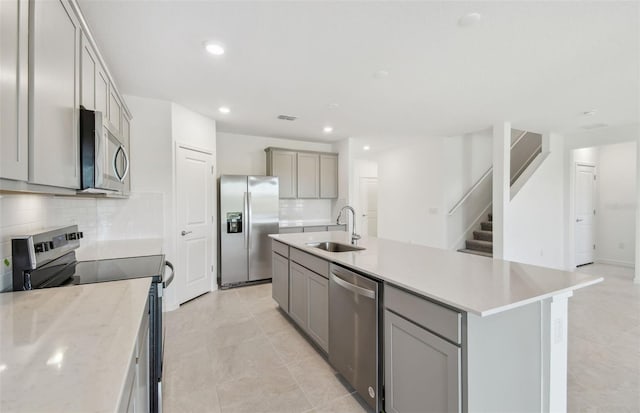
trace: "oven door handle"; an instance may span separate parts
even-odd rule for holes
[[[170,261],[166,260],[165,262],[165,266],[169,267],[171,270],[171,276],[165,281],[163,281],[163,288],[167,288],[172,282],[174,277],[175,272],[173,264]]]

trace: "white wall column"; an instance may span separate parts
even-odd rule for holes
[[[636,195],[636,240],[635,263],[635,273],[634,282],[640,284],[640,131],[637,130],[636,137]],[[640,8],[638,8],[637,16],[640,17]],[[640,115],[640,109],[637,114]]]
[[[493,125],[493,166],[492,187],[493,239],[493,257],[497,259],[504,259],[505,231],[505,218],[510,198],[510,158],[511,136],[511,122],[500,122]]]

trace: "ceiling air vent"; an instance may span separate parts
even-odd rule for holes
[[[283,115],[279,115],[277,118],[281,120],[292,121],[294,121],[298,118],[295,116]]]

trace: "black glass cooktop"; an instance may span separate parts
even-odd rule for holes
[[[156,281],[161,281],[165,263],[164,259],[164,255],[154,255],[150,256],[145,256],[78,262],[75,267],[72,284],[76,285],[138,278],[149,277],[157,277]]]
[[[164,273],[165,261],[164,255],[142,256],[79,262],[75,261],[75,254],[72,252],[49,263],[38,269],[30,272],[32,288],[45,288],[105,282],[139,278],[152,277],[154,282],[161,282]]]

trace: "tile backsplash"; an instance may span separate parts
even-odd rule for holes
[[[307,223],[331,221],[332,201],[328,199],[280,199],[280,205],[279,218],[281,222],[303,222]]]
[[[23,194],[0,194],[0,292],[11,287],[11,237],[33,233],[48,228],[77,224],[84,237],[81,248],[88,248],[96,241],[124,239],[162,238],[164,222],[163,213],[163,193],[135,193],[126,199],[115,199],[72,197],[58,197],[47,195]]]

